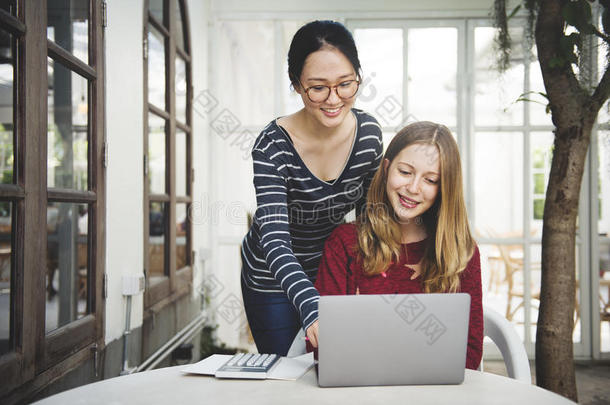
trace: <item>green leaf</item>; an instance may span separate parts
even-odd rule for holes
[[[533,91],[529,91],[519,95],[519,96],[511,105],[516,103],[519,102],[530,102],[538,104],[545,106],[545,110],[547,114],[550,112],[550,105],[548,97],[546,93]],[[529,94],[539,95],[546,99],[547,103],[542,102],[528,97]],[[508,108],[504,110],[508,112]]]
[[[514,8],[508,16],[507,18],[507,22],[509,20],[516,15],[516,13],[520,10],[521,6],[521,3]]]

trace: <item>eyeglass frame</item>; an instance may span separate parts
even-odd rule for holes
[[[343,81],[338,84],[333,86],[323,85],[316,85],[305,88],[300,81],[298,81],[299,85],[303,90],[307,96],[309,100],[313,103],[323,103],[329,98],[334,88],[337,97],[343,100],[353,98],[358,92],[360,83],[360,79],[351,79]],[[347,82],[351,82],[355,81],[357,84],[356,90],[352,96],[346,97],[341,97],[338,93],[338,87],[342,84]],[[324,87],[328,88],[328,96],[323,100],[319,101],[315,101],[310,98],[309,91],[315,87]]]

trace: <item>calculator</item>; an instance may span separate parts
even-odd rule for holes
[[[277,364],[280,358],[277,354],[264,354],[238,353],[233,356],[215,372],[215,377],[220,378],[258,379],[263,379],[267,378],[267,374],[275,364]]]

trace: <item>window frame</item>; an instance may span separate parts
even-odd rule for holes
[[[145,317],[157,312],[163,307],[188,293],[193,275],[192,232],[192,222],[188,214],[193,201],[192,194],[193,175],[192,158],[192,62],[189,17],[187,2],[183,0],[163,0],[163,21],[159,21],[149,10],[149,0],[144,0],[143,36],[144,102],[143,117],[144,129],[143,133],[144,155],[143,242],[143,259],[146,282],[144,297]],[[151,194],[149,187],[148,153],[149,141],[149,114],[165,120],[165,184],[166,192],[162,194]],[[165,106],[156,106],[149,101],[148,92],[148,43],[149,25],[163,36],[165,52]],[[166,215],[164,247],[164,271],[166,275],[163,279],[152,281],[150,275],[149,239],[150,221],[150,206],[152,202],[164,203],[167,211]],[[186,138],[186,196],[176,196],[176,134],[178,130],[184,131]],[[186,224],[186,241],[185,245],[186,265],[178,269],[176,265],[176,204],[186,204],[187,219]],[[175,69],[177,57],[185,61],[186,100],[185,123],[179,122],[176,116],[176,91]],[[180,9],[185,49],[176,43],[177,18],[176,13]]]
[[[93,358],[104,345],[104,311],[103,281],[105,254],[105,173],[103,155],[105,142],[104,125],[104,59],[102,15],[103,0],[89,0],[88,30],[89,38],[89,64],[85,63],[47,38],[47,3],[34,0],[16,0],[17,12],[15,18],[0,9],[0,26],[12,33],[17,33],[14,104],[15,185],[0,185],[0,198],[17,201],[13,214],[11,268],[11,326],[14,337],[14,350],[0,357],[0,378],[4,382],[0,390],[0,397],[12,401],[30,398],[59,376]],[[47,201],[91,203],[88,219],[88,240],[87,315],[48,333],[45,332],[46,291],[47,219]],[[39,96],[48,92],[47,62],[48,57],[88,80],[88,192],[47,188],[47,160],[48,112],[47,98]],[[94,361],[95,368],[100,366]]]

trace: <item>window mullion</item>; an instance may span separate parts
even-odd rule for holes
[[[149,240],[150,217],[149,186],[149,178],[150,174],[148,170],[149,152],[148,154],[149,146],[149,117],[150,104],[148,104],[148,72],[149,42],[148,38],[149,26],[149,12],[147,11],[149,7],[148,0],[144,0],[144,9],[143,26],[144,28],[142,38],[144,50],[142,54],[143,66],[143,98],[145,105],[149,108],[144,108],[143,115],[143,166],[143,195],[143,211],[144,215],[143,222],[143,264],[146,283],[146,290],[144,294],[144,306],[147,307],[150,300],[150,290],[148,287],[150,279]]]
[[[148,17],[148,21],[158,30],[166,37],[170,36],[170,33],[161,22],[158,21],[153,15],[149,13]]]
[[[192,68],[190,28],[190,22],[187,2],[183,0],[182,7],[182,26],[184,31],[185,48],[184,50],[187,54],[185,58],[186,64],[186,88],[187,92],[186,111],[186,123],[189,130],[185,130],[186,136],[186,149],[187,167],[186,174],[187,186],[186,190],[188,203],[187,206],[186,222],[187,226],[186,235],[186,252],[187,260],[186,264],[192,268],[194,264],[193,262],[194,258],[192,235],[193,231],[190,212],[192,200],[194,176],[193,161],[193,137],[192,126],[193,128],[192,111],[193,93]],[[192,270],[191,272],[191,280],[192,278]]]
[[[6,30],[13,35],[18,36],[25,34],[26,30],[25,25],[21,21],[5,11],[5,10],[0,9],[0,25]]]
[[[167,233],[168,237],[165,244],[166,250],[167,265],[169,266],[170,290],[174,291],[176,287],[176,281],[175,277],[176,267],[176,188],[175,180],[176,174],[176,108],[175,85],[176,39],[176,22],[175,7],[173,3],[178,0],[170,0],[167,10],[170,36],[168,45],[166,77],[167,88],[166,95],[168,110],[170,116],[169,125],[166,129],[167,137],[167,168],[166,172],[167,180],[166,185],[170,200],[168,208],[168,228]]]
[[[20,135],[24,152],[25,166],[23,181],[26,197],[24,205],[23,240],[22,252],[23,256],[22,282],[23,294],[23,305],[20,312],[23,332],[22,347],[24,358],[23,381],[34,377],[40,360],[44,358],[45,342],[45,301],[46,297],[45,272],[41,271],[41,264],[46,263],[47,233],[41,230],[47,222],[46,214],[47,154],[47,102],[48,80],[46,67],[47,63],[46,16],[46,5],[34,4],[39,2],[26,2],[25,7],[32,12],[24,12],[25,22],[28,32],[23,43],[23,51],[20,55],[19,66],[20,85],[18,98],[20,102]],[[33,8],[41,8],[40,12],[33,12]]]
[[[78,58],[54,42],[47,39],[48,53],[49,57],[62,64],[71,70],[79,74],[88,80],[92,80],[96,78],[97,75],[95,69],[83,62]]]

